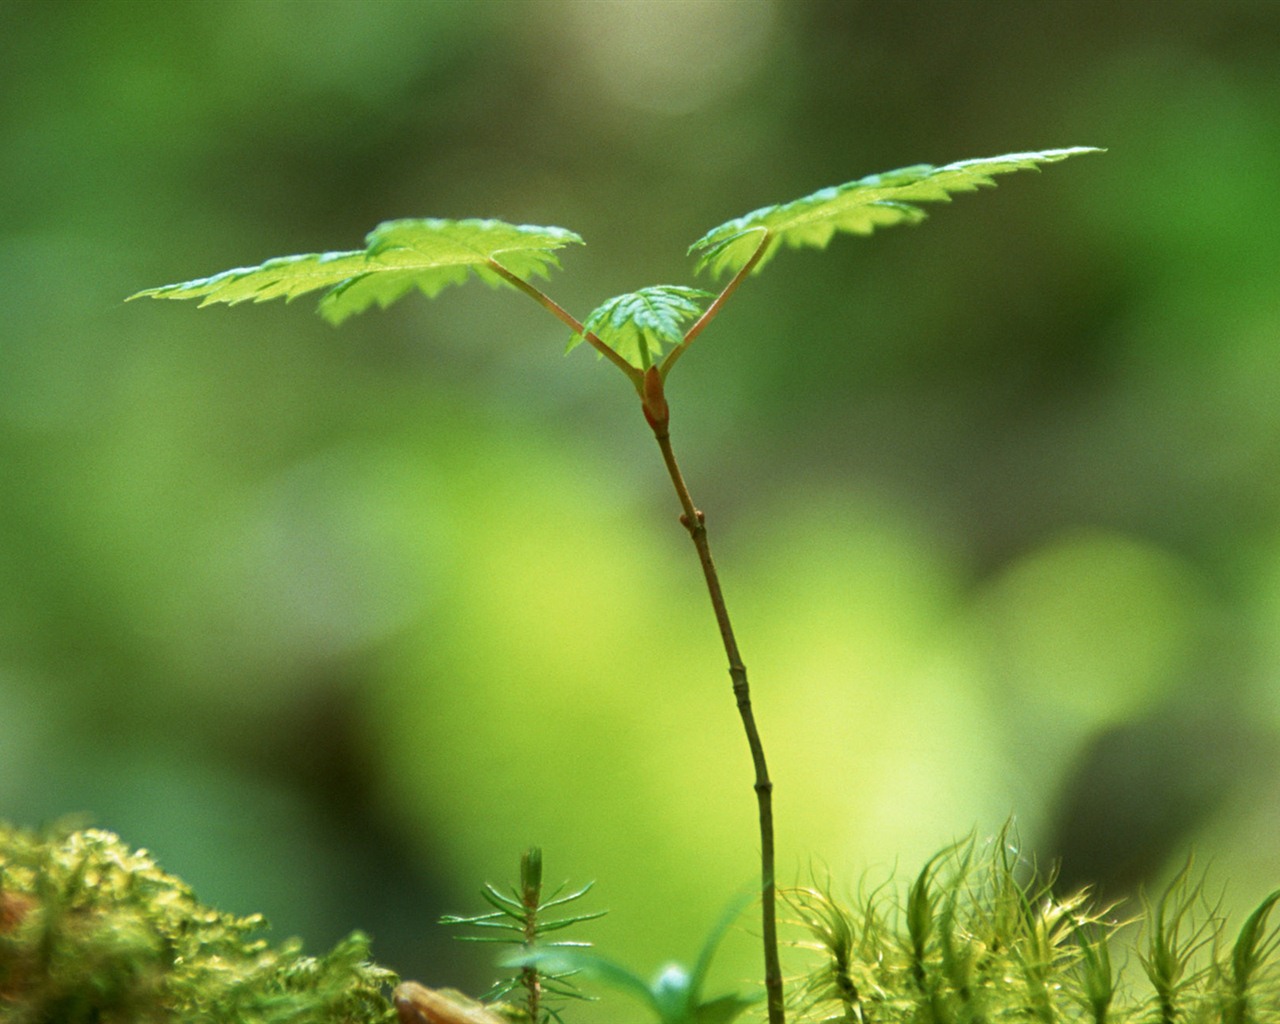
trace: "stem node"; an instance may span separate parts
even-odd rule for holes
[[[679,522],[690,532],[691,536],[700,533],[705,534],[705,514],[700,510],[694,508],[694,515],[692,519],[687,513],[682,513],[679,517]]]

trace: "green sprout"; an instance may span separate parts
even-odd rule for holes
[[[566,939],[544,942],[545,936],[603,916],[607,911],[598,911],[546,919],[546,912],[576,901],[588,893],[594,882],[562,895],[563,885],[544,899],[542,893],[542,852],[536,845],[525,851],[520,860],[520,884],[507,894],[486,883],[480,894],[495,910],[474,916],[445,915],[440,919],[442,924],[470,926],[490,934],[457,936],[464,941],[490,942],[514,945],[527,952],[535,949],[589,948],[590,943]],[[548,1021],[561,1021],[561,1008],[550,1000],[584,1000],[589,998],[580,992],[570,979],[574,971],[549,972],[533,964],[520,966],[518,975],[498,981],[480,998],[484,1002],[500,1000],[519,989],[523,990],[523,1009],[532,1024],[544,1024]]]
[[[703,999],[703,991],[714,954],[725,933],[746,904],[739,902],[731,906],[712,929],[703,946],[692,970],[674,962],[665,965],[648,982],[643,976],[616,962],[583,950],[557,949],[539,949],[506,958],[503,962],[506,966],[541,969],[556,972],[578,972],[632,995],[653,1014],[658,1024],[728,1024],[761,999],[759,995],[729,994],[709,999]]]
[[[1038,168],[1099,149],[1073,147],[959,161],[942,166],[922,164],[861,178],[731,219],[706,233],[689,247],[697,271],[730,278],[717,294],[677,285],[655,285],[610,299],[579,321],[533,282],[559,266],[559,250],[584,240],[565,228],[514,225],[495,220],[400,219],[382,223],[366,236],[366,248],[273,258],[256,266],[231,269],[208,277],[147,289],[129,298],[201,299],[200,304],[258,302],[322,291],[318,311],[334,325],[375,305],[383,308],[416,290],[430,297],[473,276],[494,287],[510,287],[532,299],[572,330],[569,349],[584,341],[624,374],[640,399],[641,410],[657,442],[680,507],[680,521],[695,546],[728,665],[733,697],[752,759],[760,848],[761,933],[769,1023],[784,1024],[784,992],[777,940],[773,785],[751,699],[747,674],[712,557],[704,514],[693,501],[672,447],[665,383],[674,366],[749,276],[761,272],[783,248],[826,248],[836,234],[868,235],[885,226],[920,223],[927,216],[919,203],[949,202],[952,196],[995,185],[995,176]]]

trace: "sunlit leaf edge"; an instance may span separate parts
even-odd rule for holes
[[[758,209],[713,228],[691,246],[688,254],[697,257],[696,271],[709,270],[712,274],[735,273],[744,268],[763,243],[765,250],[753,269],[756,273],[773,258],[779,246],[824,248],[837,232],[866,235],[878,228],[903,223],[917,223],[927,216],[914,202],[950,202],[951,195],[995,186],[994,175],[1025,169],[1038,170],[1041,164],[1058,162],[1075,155],[1106,151],[1095,147],[1070,147],[959,161],[944,166],[914,165],[825,188],[795,200]]]
[[[384,308],[416,288],[432,298],[449,285],[462,283],[473,273],[492,287],[509,283],[492,267],[494,262],[518,277],[546,276],[551,268],[560,266],[556,250],[570,244],[584,244],[581,237],[565,228],[516,225],[493,219],[449,220],[432,218],[385,221],[366,236],[366,249],[276,257],[252,267],[233,268],[208,277],[146,289],[129,296],[129,300],[142,297],[203,300],[199,304],[261,302],[283,297],[288,301],[312,291],[327,289],[320,301],[319,312],[335,324],[376,304]]]

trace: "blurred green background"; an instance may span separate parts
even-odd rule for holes
[[[878,170],[1072,144],[1110,147],[932,210],[928,224],[782,256],[742,290],[671,378],[674,438],[695,497],[706,511],[776,780],[781,881],[826,874],[850,887],[1016,815],[1027,850],[1114,894],[1163,875],[1194,846],[1239,907],[1280,882],[1280,188],[1280,6],[1272,0],[1205,2],[571,2],[8,2],[0,2],[0,480],[0,815],[30,825],[78,813],[152,851],[207,899],[323,947],[358,926],[385,963],[426,983],[484,987],[488,950],[450,943],[435,916],[478,909],[477,885],[513,877],[521,848],[543,845],[549,881],[598,879],[596,904],[613,912],[583,935],[643,968],[694,953],[702,933],[756,869],[751,771],[698,569],[653,442],[625,380],[583,348],[564,359],[565,329],[521,296],[471,285],[330,328],[302,301],[232,309],[120,301],[135,290],[294,252],[353,247],[384,218],[486,216],[573,228],[585,237],[549,290],[580,317],[606,297],[653,282],[691,283],[687,245],[726,218]],[[721,981],[753,975],[757,957],[749,934],[728,949]]]

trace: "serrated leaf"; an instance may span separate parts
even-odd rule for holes
[[[714,228],[691,246],[689,253],[697,257],[696,270],[709,269],[713,275],[741,272],[764,242],[765,250],[753,269],[757,273],[776,253],[779,246],[825,248],[836,232],[869,236],[876,228],[922,221],[927,214],[913,203],[950,201],[951,195],[996,185],[993,176],[1025,169],[1038,170],[1041,164],[1058,162],[1078,154],[1103,151],[1092,147],[1073,147],[961,161],[943,166],[918,165],[869,176],[841,185],[829,187],[790,202],[759,209]]]
[[[510,284],[492,266],[496,263],[518,277],[546,276],[550,268],[559,266],[556,249],[584,242],[577,234],[561,228],[514,225],[495,220],[403,219],[381,223],[366,238],[366,249],[273,258],[255,267],[235,268],[205,278],[148,289],[129,296],[178,299],[200,298],[200,306],[216,303],[260,302],[282,297],[288,301],[313,290],[327,289],[318,306],[322,316],[335,324],[376,304],[384,308],[415,289],[432,298],[449,285],[462,283],[473,273],[490,285]]]
[[[695,288],[670,285],[658,285],[613,297],[596,308],[583,322],[584,330],[594,334],[632,365],[642,370],[646,369],[662,355],[664,346],[679,345],[684,333],[684,324],[697,318],[702,312],[701,302],[714,297],[711,293]],[[571,350],[584,340],[582,334],[574,334],[570,340],[567,351]]]

